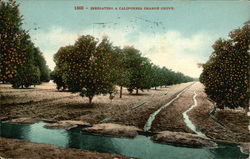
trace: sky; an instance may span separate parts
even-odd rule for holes
[[[20,5],[20,12],[23,16],[23,28],[29,31],[32,40],[35,44],[43,53],[49,67],[53,70],[55,64],[53,61],[53,55],[57,52],[60,47],[74,43],[80,35],[91,35],[99,39],[105,36],[108,36],[113,45],[122,47],[127,46],[133,46],[141,51],[142,55],[149,58],[155,65],[164,66],[175,71],[181,72],[192,77],[198,77],[203,69],[197,67],[197,63],[205,63],[212,52],[212,46],[215,41],[220,38],[227,39],[230,31],[242,27],[246,21],[250,20],[250,2],[246,0],[223,0],[219,1],[207,0],[199,0],[185,1],[179,0],[173,1],[159,0],[157,1],[143,0],[56,0],[16,0]],[[120,7],[172,7],[175,9],[165,10],[120,10]],[[113,7],[113,10],[91,10],[90,7]],[[85,10],[75,10],[75,6],[83,6]]]

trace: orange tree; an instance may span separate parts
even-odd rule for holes
[[[0,57],[0,79],[3,83],[5,82],[9,82],[16,74],[15,69],[16,71],[17,67],[24,63],[25,52],[22,50],[21,46],[21,42],[23,34],[22,35],[23,30],[21,29],[22,19],[19,13],[18,6],[14,1],[1,1],[0,4]]]
[[[222,108],[226,107],[233,108],[241,107],[246,108],[248,107],[249,93],[249,83],[250,57],[249,53],[250,39],[250,32],[249,25],[245,25],[243,28],[232,31],[229,35],[230,39],[226,40],[219,39],[213,46],[214,51],[207,62],[203,66],[203,71],[200,77],[200,81],[204,84],[206,93],[212,100],[216,102],[218,107]]]
[[[151,87],[155,87],[156,90],[156,87],[160,86],[162,86],[160,87],[174,84],[178,84],[180,83],[193,81],[194,79],[179,72],[175,72],[170,70],[165,67],[161,67],[154,65],[152,65]]]
[[[75,50],[74,46],[68,45],[70,46],[61,47],[54,56],[54,61],[56,65],[54,69],[51,73],[51,77],[53,80],[55,84],[56,82],[57,88],[58,90],[62,88],[64,91],[67,87],[66,82],[65,83],[66,75],[66,71],[70,68],[67,66],[71,64],[69,61],[68,63],[69,59],[68,54],[71,54]]]
[[[42,53],[39,49],[40,48],[35,47],[33,49],[33,53],[34,59],[33,61],[34,65],[38,67],[40,72],[40,81],[43,82],[49,82],[50,78],[50,70],[48,66],[47,67],[45,59]]]
[[[30,40],[30,38],[28,34],[24,33],[23,34],[21,41],[21,45],[22,44],[20,47],[25,54],[24,58],[23,59],[24,63],[19,66],[15,69],[15,75],[10,81],[10,82],[14,88],[22,88],[32,86],[30,85],[40,84],[40,80],[41,72],[38,66],[35,65],[35,53],[37,50],[34,46],[34,45]]]
[[[126,67],[126,62],[124,50],[118,47],[114,47],[114,55],[116,55],[112,57],[112,62],[111,64],[114,69],[113,68],[112,78],[113,76],[112,82],[119,86],[120,86],[119,97],[122,98],[122,94],[123,86],[127,86],[129,82],[130,77],[130,73]]]
[[[136,94],[138,94],[138,90],[149,89],[151,84],[150,81],[151,73],[152,73],[151,69],[152,65],[149,60],[141,55],[141,52],[133,47],[128,46],[123,48],[124,56],[124,62],[125,68],[129,73],[128,81],[125,86],[131,94],[134,91],[132,90],[136,90]]]
[[[117,68],[114,67],[112,58],[116,55],[114,49],[112,45],[106,37],[99,43],[93,36],[88,35],[86,36],[82,36],[76,41],[74,45],[64,47],[60,48],[56,54],[55,53],[54,59],[57,68],[57,72],[60,71],[62,79],[65,83],[68,88],[70,92],[80,92],[80,96],[85,96],[89,98],[89,104],[91,104],[94,96],[100,94],[104,94],[111,93],[115,90],[114,83],[114,77],[113,70]]]
[[[156,89],[159,85],[160,86],[164,85],[164,79],[167,79],[167,77],[164,77],[164,73],[163,69],[158,66],[154,65],[152,67],[152,76],[151,81],[152,79],[151,83],[151,87],[154,87],[156,91]]]
[[[59,90],[62,88],[64,91],[67,87],[65,81],[64,81],[62,76],[63,74],[63,72],[61,68],[57,65],[54,69],[50,74],[50,78],[52,79],[54,83],[56,83],[58,91]]]
[[[3,83],[8,82],[12,83],[12,86],[16,88],[23,87],[27,87],[31,85],[40,83],[40,79],[43,81],[49,81],[49,70],[45,60],[38,48],[37,49],[31,41],[29,34],[25,30],[21,28],[22,22],[22,17],[19,12],[18,5],[15,1],[12,0],[0,1],[0,79]]]

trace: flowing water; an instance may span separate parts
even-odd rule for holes
[[[193,108],[197,106],[197,102],[196,97],[197,95],[195,90],[194,93],[193,99],[194,103],[189,109],[184,112],[183,113],[184,123],[185,121],[186,126],[190,128],[192,131],[201,136],[207,136],[204,134],[196,128],[194,124],[193,124],[189,118],[190,117],[186,114],[193,109]]]
[[[145,125],[144,126],[144,131],[149,131],[151,129],[152,123],[154,120],[157,114],[160,113],[161,110],[165,108],[171,104],[177,99],[179,98],[182,93],[183,93],[193,85],[194,83],[184,89],[178,94],[177,94],[175,98],[174,98],[169,102],[159,108],[158,110],[151,114],[150,115]]]
[[[38,143],[43,143],[70,148],[76,148],[86,150],[108,153],[119,154],[132,157],[136,157],[146,159],[243,159],[248,158],[246,154],[241,153],[239,147],[236,145],[219,143],[219,148],[214,149],[202,148],[194,148],[178,147],[170,145],[162,144],[155,143],[151,141],[149,137],[139,135],[133,139],[99,136],[93,135],[86,133],[81,132],[82,127],[78,127],[67,131],[62,129],[47,129],[42,126],[48,123],[41,122],[34,124],[29,125],[19,124],[15,124],[0,122],[0,136],[8,138],[18,139],[25,140]]]

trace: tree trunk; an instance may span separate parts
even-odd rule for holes
[[[24,87],[22,84],[21,86],[22,90]]]
[[[136,88],[136,95],[138,95],[138,88]]]
[[[217,107],[216,103],[215,105],[212,109],[209,114],[214,116],[216,112]]]
[[[250,101],[249,99],[246,103],[246,108],[245,109],[247,114],[249,112],[250,102]]]
[[[89,96],[88,99],[89,97],[89,104],[93,104],[92,103],[93,96]]]
[[[123,87],[121,85],[120,87],[120,98],[122,98],[122,91]]]
[[[157,88],[158,87],[155,87],[155,91]]]
[[[247,114],[249,111],[249,106],[247,106],[245,110]]]

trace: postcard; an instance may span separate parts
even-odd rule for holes
[[[0,144],[0,159],[15,158],[120,158],[170,159],[221,158],[245,158],[249,157],[250,129],[249,121],[250,75],[250,5],[249,0],[124,0],[0,0],[0,93],[1,97],[0,108]]]

